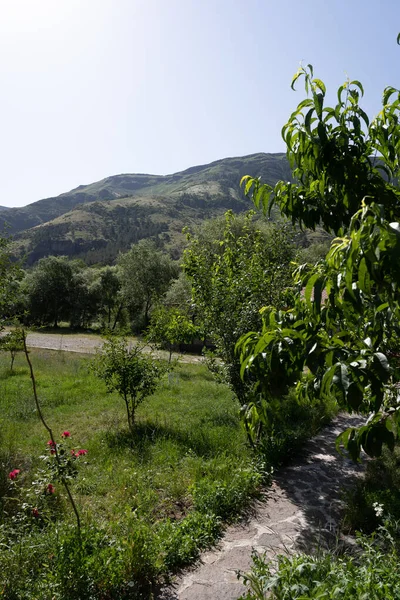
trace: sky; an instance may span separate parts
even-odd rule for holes
[[[395,44],[400,27],[400,0],[302,0],[50,0],[0,0],[0,149],[1,181],[0,206],[22,206],[119,173],[143,173],[168,174],[230,156],[239,156],[259,152],[278,152],[286,150],[280,132],[290,113],[305,96],[304,87],[295,92],[290,89],[291,80],[301,61],[314,64],[314,74],[325,82],[332,97],[347,77],[360,80],[365,88],[363,107],[370,116],[379,112],[382,92],[386,85],[400,87],[400,46]]]

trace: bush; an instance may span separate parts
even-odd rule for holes
[[[292,600],[329,599],[351,600],[355,599],[396,600],[400,597],[400,567],[398,550],[393,542],[393,536],[400,534],[396,525],[394,532],[391,527],[382,528],[377,536],[357,538],[363,552],[355,556],[346,555],[341,557],[330,554],[324,554],[317,556],[302,554],[290,557],[279,555],[277,567],[263,557],[254,552],[252,572],[239,575],[250,589],[240,600],[264,600],[268,598],[275,600]]]
[[[265,428],[260,443],[259,451],[268,463],[277,466],[289,460],[305,441],[315,435],[322,427],[328,423],[337,412],[337,406],[334,399],[326,401],[299,403],[296,397],[295,389],[293,387],[284,398],[274,399],[269,405],[268,412],[271,413],[270,427]]]
[[[346,494],[346,512],[344,518],[344,527],[352,531],[360,530],[366,533],[372,533],[382,522],[382,518],[376,510],[374,504],[383,505],[385,514],[391,514],[395,519],[400,520],[400,448],[398,444],[392,453],[385,448],[380,459],[368,462],[365,478],[357,484],[355,488]]]
[[[247,468],[236,469],[233,477],[225,481],[219,477],[215,480],[205,479],[200,480],[193,488],[192,493],[194,506],[197,511],[204,514],[213,514],[225,520],[231,519],[239,514],[248,502],[249,498],[256,495],[262,480],[262,474],[258,471],[254,465]]]

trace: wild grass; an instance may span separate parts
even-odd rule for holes
[[[88,453],[79,465],[79,474],[72,486],[92,547],[108,536],[111,541],[103,551],[110,559],[114,545],[135,543],[123,560],[120,574],[110,579],[118,580],[113,597],[132,597],[126,585],[133,578],[136,587],[154,580],[159,575],[194,560],[200,549],[214,542],[221,531],[221,519],[233,518],[256,491],[261,479],[238,419],[238,406],[227,388],[215,382],[205,367],[200,365],[179,365],[171,377],[166,376],[157,392],[138,408],[136,432],[132,436],[128,430],[123,402],[118,395],[106,393],[105,385],[88,371],[90,357],[45,350],[32,350],[31,357],[36,374],[38,393],[47,420],[55,432],[70,431],[73,447],[87,449]],[[0,393],[3,487],[7,485],[7,471],[16,468],[21,470],[18,486],[28,488],[41,466],[40,456],[46,453],[47,434],[39,421],[33,402],[31,384],[23,355],[18,355],[13,373],[9,370],[7,356],[0,356]],[[57,548],[73,522],[66,503],[62,501],[63,508],[56,521],[47,525],[48,541],[58,532]],[[43,576],[50,580],[61,568],[52,561],[47,561],[49,566],[26,578],[33,590]],[[29,544],[37,551],[40,546],[31,538],[38,533],[33,522],[31,533],[22,540],[22,545]],[[210,507],[208,497],[215,494],[215,486],[219,487],[220,502]],[[129,564],[139,545],[143,547],[129,576]],[[10,558],[3,553],[0,560],[3,576],[7,573],[6,562]],[[22,587],[17,592],[22,599],[27,593]],[[86,595],[80,589],[78,597],[104,597]],[[10,523],[3,514],[3,527]],[[61,486],[56,484],[57,494],[61,494]],[[74,597],[74,591],[68,590],[69,597]],[[102,582],[104,594],[108,584]],[[51,597],[65,597],[55,593]]]
[[[291,397],[282,401],[279,428],[264,449],[264,455],[255,455],[248,445],[239,420],[237,402],[228,388],[216,382],[204,365],[179,364],[172,374],[165,376],[157,392],[138,407],[135,431],[133,437],[128,428],[123,400],[116,394],[106,392],[104,383],[90,372],[88,366],[93,357],[55,351],[34,349],[31,354],[37,381],[38,394],[46,418],[57,436],[67,429],[72,435],[67,441],[71,447],[89,451],[77,461],[78,475],[70,484],[80,512],[83,528],[79,539],[61,484],[55,480],[56,494],[50,497],[36,496],[39,482],[43,479],[43,456],[49,456],[48,437],[36,413],[28,371],[23,355],[18,354],[13,373],[9,369],[8,355],[0,355],[0,492],[3,511],[0,521],[0,598],[67,600],[150,598],[154,585],[170,573],[194,561],[202,550],[213,544],[222,533],[224,523],[236,518],[257,493],[273,459],[275,464],[304,437],[313,433],[320,419],[327,411],[299,415]],[[32,506],[40,500],[44,517],[33,517]],[[21,469],[16,482],[9,482],[8,473],[14,469]]]

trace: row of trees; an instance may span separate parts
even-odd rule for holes
[[[72,328],[86,328],[95,323],[106,329],[115,330],[118,325],[126,325],[130,321],[138,330],[147,327],[151,310],[168,288],[172,280],[178,277],[179,267],[158,250],[154,242],[146,239],[133,246],[129,252],[120,255],[117,265],[100,268],[88,268],[82,262],[62,257],[51,256],[39,260],[36,266],[22,277],[18,285],[13,312],[17,315],[24,315],[25,322],[41,326],[47,325],[57,327],[61,321],[69,322]]]
[[[94,325],[110,331],[133,328],[138,333],[149,329],[152,341],[163,342],[171,352],[177,342],[190,342],[195,338],[212,340],[227,369],[233,370],[227,379],[236,381],[232,386],[242,403],[247,386],[241,383],[234,346],[239,336],[253,326],[261,326],[261,319],[258,310],[265,302],[277,301],[290,279],[290,261],[294,258],[293,233],[290,227],[261,223],[252,212],[245,216],[235,216],[229,211],[226,216],[206,223],[194,234],[188,234],[188,245],[181,266],[158,249],[153,241],[143,240],[133,246],[129,252],[120,255],[116,265],[99,268],[88,267],[80,261],[54,256],[43,258],[29,272],[18,271],[19,277],[13,279],[14,300],[8,316],[18,315],[29,325],[58,327],[61,322],[68,322],[72,328],[87,328]]]

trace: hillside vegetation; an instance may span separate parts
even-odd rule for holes
[[[42,257],[49,255],[63,255],[83,258],[89,264],[111,262],[120,251],[127,250],[131,244],[148,237],[158,236],[163,244],[178,256],[182,242],[182,228],[222,214],[228,209],[241,213],[248,208],[248,203],[239,187],[240,178],[247,173],[273,185],[280,179],[291,180],[291,172],[285,155],[260,153],[244,157],[223,159],[206,165],[193,167],[181,172],[166,176],[135,174],[125,174],[108,177],[98,182],[74,189],[57,197],[41,200],[24,207],[7,209],[4,220],[15,240],[14,252],[18,256],[24,255],[28,264],[32,264]]]

